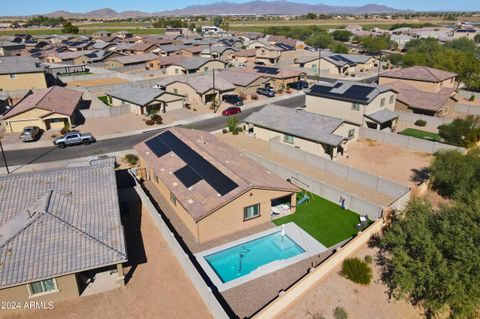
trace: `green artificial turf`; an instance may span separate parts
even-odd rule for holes
[[[432,141],[440,141],[440,136],[436,133],[420,130],[412,128],[408,128],[398,133],[402,135],[403,135],[417,138]]]

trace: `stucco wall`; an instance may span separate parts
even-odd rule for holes
[[[4,75],[0,75],[0,89],[4,91],[15,90],[40,89],[46,88],[47,86],[45,75],[44,73],[21,73],[17,74],[15,79],[11,79],[9,74]]]

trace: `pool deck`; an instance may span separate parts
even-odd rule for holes
[[[210,279],[220,292],[227,290],[268,274],[279,270],[308,258],[322,253],[329,250],[294,223],[290,222],[285,225],[285,233],[295,242],[305,250],[305,252],[284,260],[279,260],[263,265],[250,273],[236,279],[223,283],[204,257],[250,241],[281,231],[281,226],[276,227],[224,244],[211,248],[195,254],[195,257]]]

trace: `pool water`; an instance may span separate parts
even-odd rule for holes
[[[286,235],[282,236],[280,231],[239,245],[205,256],[205,259],[216,273],[223,283],[236,279],[248,274],[262,266],[277,260],[282,260],[290,258],[305,252],[306,251]]]

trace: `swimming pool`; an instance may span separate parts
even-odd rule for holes
[[[252,272],[262,266],[275,261],[287,259],[296,256],[306,251],[301,247],[287,235],[282,236],[281,232],[279,231],[220,251],[211,254],[204,257],[210,266],[223,283],[228,282],[246,275]]]

